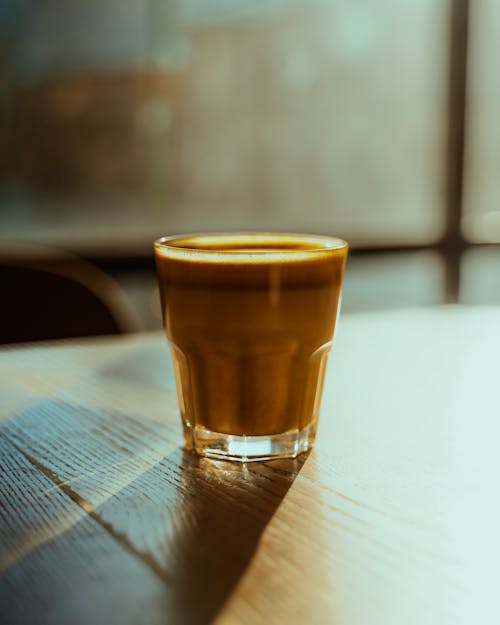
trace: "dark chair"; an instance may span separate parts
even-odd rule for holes
[[[46,248],[0,243],[0,344],[124,333],[138,330],[140,325],[121,289],[109,276],[94,266],[71,254]]]

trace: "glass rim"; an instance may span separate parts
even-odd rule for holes
[[[258,231],[237,231],[235,232],[210,232],[184,233],[172,235],[167,235],[160,237],[154,241],[154,249],[160,252],[162,249],[179,251],[190,254],[239,255],[270,255],[277,254],[282,255],[313,254],[323,254],[330,251],[337,251],[349,248],[349,244],[344,240],[336,236],[306,233],[297,233]],[[174,244],[178,241],[202,239],[209,241],[215,239],[249,241],[257,238],[266,239],[270,243],[272,241],[289,240],[307,245],[309,243],[312,247],[296,248],[282,248],[273,250],[265,249],[235,249],[220,247],[193,247]]]

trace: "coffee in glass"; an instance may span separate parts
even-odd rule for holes
[[[165,329],[172,355],[179,402],[187,447],[205,456],[245,461],[279,457],[293,457],[309,448],[314,441],[328,353],[331,347],[340,300],[342,281],[348,246],[339,238],[310,235],[252,233],[248,234],[214,234],[165,237],[155,242],[155,253]]]

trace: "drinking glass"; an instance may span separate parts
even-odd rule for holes
[[[347,243],[339,238],[314,235],[258,233],[181,235],[159,238],[154,245],[165,331],[171,351],[186,446],[202,455],[214,458],[244,461],[296,456],[310,447],[315,438],[328,354],[331,348],[339,307],[344,269],[348,248]]]

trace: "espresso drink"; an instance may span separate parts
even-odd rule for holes
[[[195,235],[156,241],[155,250],[165,328],[172,353],[180,407],[188,439],[196,446],[196,432],[211,432],[242,437],[268,436],[304,431],[312,441],[316,427],[326,362],[334,331],[348,245],[339,239],[304,235]]]

